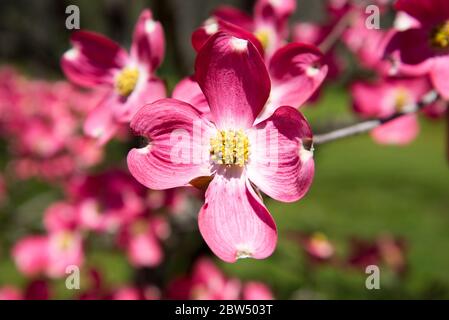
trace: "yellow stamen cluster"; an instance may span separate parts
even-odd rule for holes
[[[409,102],[409,94],[406,89],[402,88],[399,88],[395,94],[395,103],[394,101],[395,108],[397,112],[402,112],[404,108],[405,107],[406,107]]]
[[[431,43],[433,47],[441,49],[448,49],[449,47],[449,21],[448,21],[440,25],[433,30],[431,36]]]
[[[138,80],[139,75],[139,71],[137,69],[133,68],[124,68],[118,75],[116,79],[116,84],[115,86],[117,91],[121,96],[126,97],[130,95],[133,91],[134,90]]]
[[[71,246],[73,242],[74,238],[74,237],[71,233],[67,232],[64,232],[59,235],[58,234],[57,243],[59,248],[64,251],[64,250],[68,250]]]
[[[236,165],[242,167],[247,163],[249,155],[249,140],[243,130],[233,131],[235,130],[222,130],[217,133],[216,137],[210,139],[210,150],[211,160],[217,164],[232,165]]]
[[[268,45],[270,40],[269,33],[267,30],[258,30],[260,31],[256,31],[254,35],[255,35],[258,40],[259,40],[262,45],[263,48],[266,49]]]

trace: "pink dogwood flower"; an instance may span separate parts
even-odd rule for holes
[[[135,133],[149,138],[149,144],[144,148],[132,149],[128,155],[128,167],[133,176],[141,183],[151,189],[162,190],[210,181],[205,196],[205,203],[199,212],[199,226],[201,234],[213,252],[224,261],[233,262],[240,258],[250,257],[260,259],[268,257],[276,249],[277,231],[274,221],[253,186],[257,187],[274,199],[286,202],[296,201],[303,197],[311,185],[314,171],[314,163],[311,150],[312,132],[305,118],[293,107],[281,106],[266,120],[256,123],[257,116],[262,112],[270,93],[270,79],[261,56],[251,42],[218,32],[211,38],[199,53],[196,61],[195,76],[209,104],[213,121],[207,119],[191,105],[174,99],[163,99],[140,109],[130,124]],[[189,139],[179,142],[178,132],[187,134]]]
[[[408,75],[423,75],[428,74],[434,87],[443,98],[449,99],[449,83],[447,79],[449,76],[449,2],[445,0],[398,0],[395,4],[396,10],[404,12],[416,20],[404,30],[399,30],[392,38],[386,49],[387,54],[396,54],[400,61],[399,67],[402,72]]]
[[[161,63],[164,57],[165,43],[163,31],[161,24],[153,19],[151,10],[144,10],[139,17],[134,31],[133,40],[129,54],[115,42],[99,34],[86,31],[79,31],[72,34],[71,40],[73,47],[62,56],[61,65],[65,74],[73,83],[90,88],[106,88],[107,92],[104,98],[90,114],[85,123],[84,130],[88,135],[99,139],[101,143],[107,142],[116,132],[120,123],[128,123],[143,102],[151,102],[167,96],[164,83],[155,76],[155,71]]]
[[[352,90],[355,111],[367,118],[386,118],[398,112],[407,112],[407,108],[416,104],[430,90],[431,86],[429,82],[426,78],[417,78],[403,79],[387,78],[386,80],[371,84],[359,82],[353,85]],[[411,113],[400,117],[381,126],[373,130],[371,133],[372,138],[378,143],[383,144],[391,144],[404,145],[413,141],[419,133],[419,125],[416,113]]]

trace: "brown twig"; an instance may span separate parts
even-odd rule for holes
[[[408,106],[406,106],[402,112],[396,113],[391,116],[386,118],[374,119],[365,121],[346,127],[337,130],[322,134],[315,135],[313,142],[314,145],[319,145],[344,138],[368,132],[383,124],[387,123],[396,119],[402,116],[409,114],[414,113],[435,102],[440,96],[434,91],[429,91],[418,103]],[[449,122],[449,115],[448,120]]]

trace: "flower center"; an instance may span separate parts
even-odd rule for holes
[[[401,88],[397,90],[397,91],[395,94],[395,98],[394,105],[397,112],[403,112],[405,107],[406,107],[409,102],[409,95],[406,89]]]
[[[120,96],[126,97],[130,95],[133,91],[134,90],[138,80],[139,75],[139,71],[135,68],[124,68],[119,74],[117,77],[115,86],[117,91]]]
[[[449,21],[446,21],[446,22],[436,27],[432,30],[431,37],[431,43],[434,48],[443,49],[448,49],[449,47]]]
[[[217,164],[232,165],[236,165],[242,167],[247,163],[249,155],[249,140],[247,136],[243,130],[223,130],[219,131],[215,137],[210,139],[210,150],[211,160]]]
[[[269,36],[269,32],[266,30],[258,30],[260,31],[256,31],[254,35],[255,35],[258,40],[259,40],[262,45],[263,48],[266,49],[269,43],[270,38]]]

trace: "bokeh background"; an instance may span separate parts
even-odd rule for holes
[[[317,147],[315,151],[316,176],[309,194],[302,200],[293,204],[283,204],[267,199],[266,203],[279,228],[279,244],[274,256],[262,261],[246,260],[233,264],[226,264],[212,258],[228,276],[264,282],[271,287],[276,299],[326,299],[449,298],[449,167],[446,157],[446,131],[444,122],[421,119],[422,129],[418,139],[410,145],[402,147],[377,146],[367,135],[347,139]],[[135,21],[143,8],[151,8],[156,19],[163,23],[167,40],[166,58],[158,73],[172,89],[177,81],[192,72],[195,54],[190,45],[190,33],[204,21],[218,4],[229,4],[250,12],[254,1],[168,0],[51,1],[3,0],[0,4],[0,65],[14,66],[21,73],[31,78],[58,80],[63,78],[59,65],[60,56],[68,49],[70,31],[65,29],[66,5],[77,4],[81,12],[81,28],[100,32],[128,47]],[[6,285],[25,287],[29,280],[19,273],[10,255],[12,244],[25,235],[42,231],[42,214],[47,206],[62,197],[62,192],[55,186],[39,179],[20,180],[9,176],[8,199],[0,208],[0,287]],[[193,223],[191,229],[180,231],[182,240],[160,268],[136,270],[128,262],[124,254],[106,237],[90,239],[85,268],[94,267],[103,273],[106,285],[112,287],[132,282],[146,281],[162,283],[172,276],[187,272],[196,257],[210,254]],[[348,63],[343,78],[327,83],[319,101],[302,109],[317,133],[354,121],[347,84],[358,70],[351,62],[351,58],[342,53]],[[96,172],[115,166],[125,167],[125,155],[134,142],[114,142],[105,147],[106,160],[90,170]],[[323,0],[298,0],[298,8],[290,22],[324,21]],[[381,272],[381,290],[367,290],[365,286],[365,265],[379,264]],[[66,290],[62,280],[52,280],[53,298],[71,298],[78,293]],[[0,137],[0,171],[7,175],[9,156],[8,141]]]

